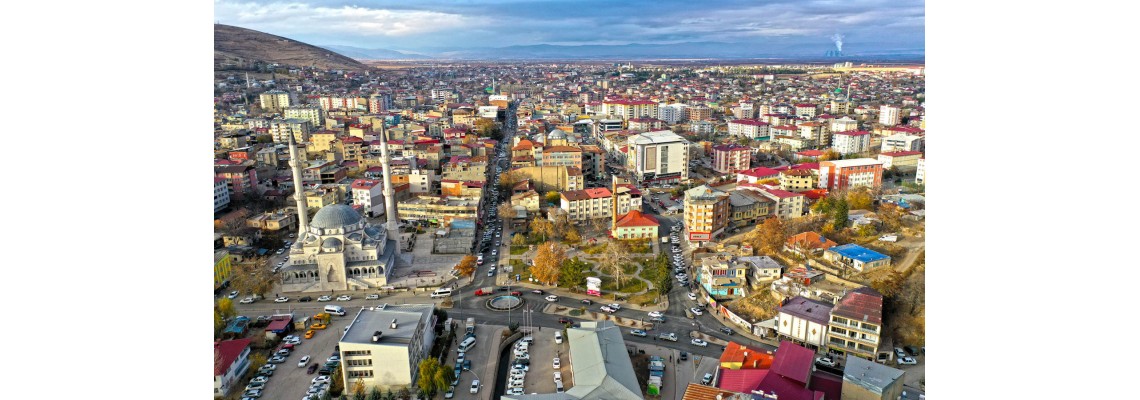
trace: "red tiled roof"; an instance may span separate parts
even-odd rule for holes
[[[789,341],[782,341],[776,352],[775,360],[770,371],[804,385],[808,382],[814,360],[814,352],[806,348]]]
[[[223,375],[226,371],[234,362],[243,351],[250,345],[251,338],[215,342],[215,352],[221,360],[215,366],[215,376]]]
[[[797,155],[810,157],[814,157],[823,155],[825,153],[821,150],[803,150],[805,151],[801,151],[794,153]]]
[[[652,226],[656,227],[660,225],[656,219],[650,215],[646,215],[637,210],[633,210],[618,218],[617,225],[619,227],[629,227]]]
[[[870,133],[871,132],[863,131],[847,131],[843,132],[835,132],[834,135],[856,136],[860,136],[869,135]]]
[[[375,180],[358,179],[352,182],[351,189],[371,189],[381,183],[381,181]]]
[[[730,123],[734,123],[739,124],[757,126],[763,126],[770,125],[766,122],[761,121],[754,119],[739,119],[730,121]]]
[[[754,168],[738,172],[740,174],[751,176],[759,178],[773,178],[779,176],[779,171],[769,168],[761,167]]]
[[[721,368],[718,387],[724,390],[728,390],[743,393],[751,393],[752,390],[756,390],[769,373],[770,369],[744,369],[734,370]]]
[[[837,243],[823,237],[817,233],[809,231],[794,235],[788,238],[786,245],[790,247],[803,246],[807,246],[814,249],[823,249],[825,250],[831,247],[837,246]],[[822,237],[823,242],[820,241]]]
[[[832,311],[832,314],[859,321],[863,321],[878,324],[882,324],[882,316],[883,296],[873,288],[867,287],[862,287],[848,293],[838,301]]]
[[[923,153],[919,151],[895,151],[893,152],[888,152],[880,153],[881,156],[897,157],[901,156],[920,155]]]
[[[742,344],[731,341],[726,345],[719,361],[722,363],[742,363],[741,369],[768,369],[774,360],[772,355],[768,351],[750,348]]]

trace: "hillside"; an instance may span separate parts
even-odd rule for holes
[[[239,27],[219,24],[214,24],[215,70],[230,68],[242,69],[251,67],[254,62],[274,63],[292,66],[312,66],[323,69],[364,70],[368,67],[357,61],[326,49],[278,36]]]

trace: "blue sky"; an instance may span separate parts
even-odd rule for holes
[[[478,47],[499,47],[515,45],[556,44],[562,45],[701,42],[768,43],[780,45],[834,45],[833,35],[841,34],[847,52],[904,48],[923,49],[925,40],[925,3],[920,0],[756,0],[750,1],[652,0],[598,1],[538,0],[470,0],[462,1],[416,0],[390,1],[269,1],[215,0],[215,20],[222,23],[261,31],[317,45],[338,45],[426,52]]]

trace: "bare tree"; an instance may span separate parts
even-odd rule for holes
[[[617,240],[611,240],[607,245],[605,249],[600,255],[600,267],[607,273],[613,277],[618,288],[619,288],[631,278],[625,274],[623,267],[629,262],[629,249],[625,244]]]

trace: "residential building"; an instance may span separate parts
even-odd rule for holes
[[[539,211],[540,203],[540,195],[532,189],[524,192],[512,195],[510,203],[515,205],[524,207],[526,211],[531,213]]]
[[[824,390],[816,383],[820,378],[818,374],[813,374],[815,353],[811,350],[788,341],[782,341],[775,352],[775,356],[770,369],[751,393],[762,398],[772,398],[778,395],[779,400],[825,400]]]
[[[901,111],[898,107],[887,105],[881,105],[879,112],[879,124],[886,126],[893,126],[901,123]]]
[[[919,160],[922,156],[922,152],[916,151],[893,151],[880,153],[877,158],[882,164],[882,168],[887,169],[894,167],[901,171],[916,171]]]
[[[486,172],[488,161],[486,156],[462,157],[464,156],[452,156],[442,167],[442,174],[441,179],[449,180],[472,181],[485,181],[487,177]]]
[[[770,137],[769,128],[769,123],[754,119],[738,119],[728,122],[728,133],[730,136],[745,137],[761,140],[766,140]]]
[[[331,205],[338,205],[344,201],[340,191],[337,188],[323,185],[312,190],[304,190],[304,195],[307,208],[315,211]]]
[[[338,132],[329,130],[323,130],[311,133],[309,137],[310,145],[307,151],[315,153],[328,151],[334,147],[335,142],[339,136]]]
[[[232,266],[233,260],[230,254],[227,250],[216,250],[214,256],[215,261],[214,270],[215,291],[223,286],[230,279],[232,272]]]
[[[426,221],[438,224],[446,224],[456,218],[477,220],[478,216],[479,197],[445,197],[421,195],[398,203],[397,207],[400,219]]]
[[[741,119],[754,118],[755,114],[755,109],[754,104],[747,102],[741,102],[736,106],[732,108],[732,115],[736,118]]]
[[[686,108],[686,119],[690,121],[701,121],[711,119],[712,113],[712,109],[706,106],[700,105]]]
[[[613,206],[611,191],[607,188],[591,188],[582,190],[562,191],[561,198],[560,208],[567,213],[568,218],[572,221],[582,221],[600,218],[610,218]],[[628,212],[630,204],[626,203],[624,211],[619,203],[619,213]]]
[[[746,190],[736,190],[729,193],[729,199],[731,216],[729,223],[729,228],[741,228],[751,226],[756,224],[764,218],[770,215],[775,204],[772,200],[754,191]]]
[[[832,137],[833,139],[832,149],[843,155],[863,153],[869,150],[870,144],[870,132],[862,131],[848,131],[846,132],[835,132]]]
[[[700,260],[700,267],[696,279],[697,283],[701,285],[709,295],[716,299],[737,298],[747,297],[748,287],[747,278],[752,265],[738,262],[736,256],[726,253],[716,253],[711,255],[705,254]]]
[[[882,171],[882,162],[869,158],[827,161],[821,162],[819,166],[819,187],[833,191],[857,187],[881,187]]]
[[[381,180],[355,179],[351,186],[351,192],[352,204],[360,207],[367,217],[374,217],[385,214],[385,204],[383,196],[383,184]]]
[[[850,355],[845,359],[841,395],[843,400],[893,400],[900,399],[903,391],[905,371]]]
[[[882,139],[881,152],[904,151],[916,151],[920,152],[925,150],[925,139],[923,136],[911,135],[903,133],[896,134],[887,136]]]
[[[295,105],[284,108],[283,116],[287,119],[297,119],[309,121],[311,127],[323,127],[325,124],[324,114],[318,105]]]
[[[737,172],[749,169],[750,165],[752,150],[750,147],[736,144],[724,144],[713,146],[713,169],[717,172],[724,174],[733,174]]]
[[[798,193],[814,189],[818,186],[818,177],[815,170],[803,169],[788,169],[779,172],[779,185],[781,190]]]
[[[274,211],[268,211],[252,217],[246,220],[246,226],[266,231],[276,231],[294,228],[297,222],[297,217],[295,208],[287,207]]]
[[[249,356],[251,338],[215,342],[214,357],[214,398],[227,396],[235,389],[241,392],[240,380],[244,377],[250,366]]]
[[[793,153],[793,161],[799,162],[808,161],[817,161],[819,157],[823,155],[824,151],[820,150],[813,149],[809,150],[804,150]]]
[[[925,185],[926,181],[925,176],[925,160],[924,156],[917,160],[916,168],[916,172],[915,183],[921,185]]]
[[[802,194],[777,189],[764,187],[743,186],[739,188],[753,191],[769,199],[774,203],[771,209],[771,215],[781,219],[788,219],[802,216],[806,197]]]
[[[784,267],[769,256],[746,256],[738,258],[739,262],[749,264],[751,277],[750,282],[754,288],[762,286],[767,283],[782,278]]]
[[[854,131],[858,130],[858,121],[846,116],[839,118],[831,121],[830,127],[830,131],[835,132]]]
[[[633,118],[628,121],[628,127],[630,130],[643,131],[659,130],[665,128],[664,121],[654,118],[643,117],[641,118]]]
[[[582,151],[580,148],[571,146],[547,146],[539,150],[534,151],[538,154],[535,155],[537,166],[560,166],[573,167],[580,170],[582,167]]]
[[[288,135],[293,135],[296,142],[303,143],[310,140],[310,135],[314,128],[309,121],[302,119],[275,119],[270,121],[268,131],[274,143],[287,143]]]
[[[367,106],[365,99],[350,95],[327,95],[318,97],[318,103],[322,109],[326,111],[337,110],[355,110],[359,108],[366,108]]]
[[[819,253],[838,245],[837,243],[818,234],[810,231],[797,234],[792,236],[787,239],[784,246],[785,250],[804,256],[804,249],[810,254]]]
[[[810,121],[801,123],[797,126],[795,126],[796,131],[799,138],[810,141],[816,146],[823,147],[829,146],[831,144],[832,136],[827,128],[824,124],[817,122]]]
[[[291,106],[293,102],[291,93],[279,90],[271,90],[260,94],[260,105],[263,110],[267,112],[276,113],[282,112],[287,107]]]
[[[891,257],[852,243],[827,249],[824,253],[824,259],[856,270],[860,272],[873,268],[891,266]]]
[[[230,196],[228,184],[228,180],[222,177],[216,176],[214,178],[214,212],[216,213],[227,208],[230,202]]]
[[[882,312],[883,296],[873,288],[867,287],[861,287],[845,294],[835,305],[832,309],[830,315],[827,346],[830,353],[853,356],[869,360],[874,360],[877,354],[882,330]]]
[[[352,207],[341,204],[334,204],[322,208],[316,212],[306,229],[299,233],[295,243],[290,247],[288,263],[279,273],[281,280],[281,290],[285,292],[311,292],[379,289],[387,284],[395,262],[397,244],[395,238],[388,238],[388,231],[379,227],[372,226]]]
[[[754,168],[745,170],[737,173],[737,183],[746,182],[750,184],[756,184],[759,182],[771,179],[779,179],[779,171],[765,167],[756,167]]]
[[[660,223],[652,215],[644,214],[637,210],[632,210],[627,213],[619,217],[616,224],[616,228],[612,234],[613,237],[619,239],[647,239],[654,241],[658,239]]]
[[[214,167],[216,178],[223,178],[226,182],[230,197],[254,196],[258,195],[257,187],[258,181],[256,169],[252,166],[246,165],[219,165]]]
[[[731,212],[731,206],[728,193],[712,188],[706,184],[684,191],[684,225],[687,232],[687,241],[699,243],[710,241],[727,227]]]
[[[689,142],[671,131],[664,130],[633,135],[628,138],[628,155],[626,163],[627,168],[640,183],[652,182],[672,183],[688,179],[689,167]]]
[[[608,100],[603,102],[602,114],[609,116],[617,117],[626,120],[642,117],[658,118],[659,114],[658,103],[646,100]]]
[[[777,333],[780,339],[789,340],[814,350],[826,347],[828,329],[832,304],[799,296],[795,296],[777,307]]]
[[[795,115],[806,118],[812,118],[816,116],[818,107],[816,104],[806,103],[794,104],[795,110]]]
[[[582,321],[579,328],[569,328],[565,329],[569,350],[567,356],[574,385],[561,394],[515,395],[502,395],[501,400],[518,400],[555,398],[573,400],[643,400],[642,391],[633,368],[620,327],[609,321]]]
[[[417,382],[420,361],[430,356],[430,351],[436,339],[434,327],[437,323],[433,304],[407,304],[399,305],[383,304],[378,306],[361,308],[346,329],[338,344],[341,361],[340,369],[345,387],[356,387],[358,380],[367,394],[374,388],[382,392],[390,390],[394,392],[404,388],[411,388]]]
[[[705,120],[698,120],[692,121],[688,124],[690,131],[696,134],[712,134],[715,132],[716,126],[713,122]]]
[[[585,188],[585,182],[582,171],[578,168],[566,166],[561,166],[539,167],[530,166],[516,169],[517,173],[524,176],[531,181],[537,191],[544,193],[550,191],[566,191],[581,190]]]
[[[659,109],[660,119],[669,124],[675,124],[685,120],[687,113],[687,105],[683,104],[668,104],[670,105],[660,106]]]
[[[601,180],[605,178],[605,152],[599,146],[593,145],[580,145],[582,157],[581,161],[582,165],[582,174],[586,179],[597,180]]]

